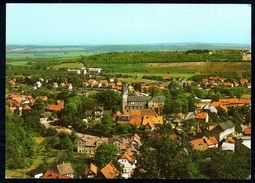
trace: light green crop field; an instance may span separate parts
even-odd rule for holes
[[[30,66],[26,63],[28,63],[28,61],[15,61],[13,62],[8,62],[8,64],[10,64],[14,66]]]
[[[82,63],[61,63],[61,64],[53,66],[53,68],[57,69],[60,68],[80,68],[84,67]]]
[[[202,73],[207,74],[205,73],[216,72],[244,72],[251,71],[251,62],[207,62],[205,66],[201,72]]]

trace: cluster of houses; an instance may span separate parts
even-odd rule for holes
[[[5,108],[10,110],[13,114],[14,111],[19,111],[19,115],[22,115],[24,112],[32,109],[34,104],[36,100],[40,99],[45,102],[46,100],[47,102],[48,98],[47,96],[38,96],[35,98],[34,98],[30,95],[24,95],[11,93],[7,93],[5,97],[6,103]],[[49,104],[45,106],[45,111],[47,111],[43,114],[42,115],[40,119],[41,122],[46,121],[47,121],[48,117],[52,115],[48,113],[55,112],[57,112],[63,110],[64,108],[64,101],[62,100],[57,100],[56,104]]]
[[[82,86],[84,88],[106,88],[113,89],[119,91],[123,90],[122,89],[122,82],[120,81],[114,82],[114,79],[110,79],[110,82],[109,82],[106,80],[100,80],[98,81],[94,79],[89,79],[89,80],[83,83]]]
[[[251,99],[247,99],[239,98],[241,99],[235,98],[222,98],[224,99],[220,99],[217,101],[213,101],[213,102],[209,99],[201,99],[203,100],[198,99],[198,102],[196,104],[196,108],[199,110],[209,110],[211,112],[217,113],[219,109],[220,110],[223,110],[227,112],[229,107],[241,107],[246,105],[250,106],[251,104]]]
[[[66,71],[70,72],[74,72],[78,74],[82,74],[85,75],[87,74],[91,76],[100,75],[102,70],[101,68],[88,68],[88,70],[84,67],[82,68],[70,68]]]
[[[40,98],[41,99],[44,101],[46,101],[48,99],[47,96],[39,96],[34,99],[31,95],[27,96],[28,95],[23,95],[11,93],[7,93],[5,96],[6,103],[5,107],[9,109],[12,113],[13,112],[17,110],[21,113],[19,114],[22,115],[22,111],[31,110],[31,106],[33,106],[34,102],[38,99]]]
[[[43,173],[41,173],[34,175],[34,178],[39,179],[73,179],[75,175],[75,172],[71,164],[72,163],[66,163],[64,162],[60,164],[58,164],[54,162],[49,169],[48,169]]]
[[[214,88],[216,86],[223,85],[227,87],[230,87],[231,88],[235,86],[236,87],[240,85],[241,86],[248,87],[246,88],[251,88],[251,83],[247,80],[249,79],[241,78],[240,77],[239,82],[231,82],[227,81],[226,82],[227,78],[224,78],[216,76],[209,76],[211,77],[207,78],[202,79],[202,80],[199,84],[199,86],[201,86],[205,88]]]
[[[136,166],[135,167],[136,161],[134,156],[134,152],[135,153],[139,154],[139,151],[142,144],[141,141],[140,137],[136,134],[130,137],[128,137],[114,136],[110,138],[88,135],[84,134],[81,138],[78,139],[77,146],[77,152],[80,153],[84,153],[91,156],[94,156],[98,147],[103,144],[107,144],[110,143],[114,145],[118,151],[118,153],[116,156],[117,161],[119,162],[122,167],[122,172],[120,172],[122,177],[126,178],[130,178]],[[94,178],[98,177],[97,172],[97,168],[92,163],[85,172],[85,177],[88,178]],[[118,172],[115,176],[106,176],[109,175],[108,171],[111,171],[116,169],[112,163],[109,163],[106,167],[101,170],[101,172],[104,176],[106,178],[116,178],[120,171],[115,171]]]
[[[56,82],[53,83],[53,87],[54,89],[61,88],[66,88],[70,90],[71,92],[73,88],[73,87],[71,83],[61,83],[59,84]]]

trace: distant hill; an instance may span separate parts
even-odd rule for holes
[[[29,45],[7,45],[6,50],[7,54],[32,53],[60,53],[77,52],[96,53],[119,52],[145,51],[184,51],[198,49],[218,50],[223,49],[238,49],[247,50],[251,49],[251,46],[247,44],[224,44],[218,43],[220,44],[202,43],[163,43],[161,44],[136,44],[130,45],[132,44],[122,45],[95,45],[73,46],[51,46]]]

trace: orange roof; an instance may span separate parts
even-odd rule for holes
[[[220,107],[226,111],[227,109],[227,107],[223,105],[220,105]]]
[[[91,164],[86,168],[85,173],[85,175],[89,173],[91,171],[95,174],[97,174],[97,168],[93,163],[89,163]]]
[[[101,169],[101,173],[103,174],[106,179],[113,179],[117,177],[119,173],[119,172],[111,162],[109,163],[105,166],[105,167]]]
[[[59,84],[63,87],[66,87],[66,84],[64,83]]]
[[[112,115],[115,117],[119,117],[123,114],[119,111],[118,111],[114,114]]]
[[[140,136],[139,138],[138,134],[135,133],[134,136],[136,139],[140,141]]]
[[[189,142],[193,145],[193,147],[194,149],[199,150],[204,150],[208,149],[207,142],[206,144],[202,138],[198,138],[200,139],[196,139]]]
[[[53,86],[57,86],[56,87],[59,85],[57,84],[59,83],[55,82],[54,81]]]
[[[208,113],[204,112],[199,112],[195,117],[195,119],[206,119],[208,115]]]
[[[133,160],[130,155],[126,152],[124,153],[123,154],[120,159],[127,159],[130,163],[134,162],[134,158]],[[129,150],[128,150],[128,151],[132,152]]]
[[[213,145],[218,144],[218,142],[216,138],[217,137],[211,136],[213,137],[205,138],[206,143],[209,145]]]
[[[183,113],[179,113],[178,116],[180,118],[184,118],[184,114]]]
[[[11,80],[8,82],[10,85],[15,85],[15,81]]]
[[[220,102],[213,102],[208,105],[212,106],[217,107],[220,105]]]
[[[249,135],[251,135],[251,126],[247,127],[244,131],[244,134]]]
[[[169,76],[162,76],[163,79],[167,80],[168,78],[168,80],[172,78]]]
[[[146,126],[148,123],[151,128],[155,126],[153,125],[162,125],[163,123],[163,117],[161,116],[144,116],[142,121],[142,125],[145,126]]]
[[[235,140],[231,137],[229,137],[225,140],[229,143],[235,143]]]
[[[46,109],[48,110],[55,111],[61,111],[62,110],[62,106],[60,105],[48,105]]]
[[[139,127],[141,125],[143,118],[143,116],[157,116],[157,115],[154,110],[129,110],[124,113],[126,115],[130,115],[130,124],[135,125]]]
[[[30,106],[27,104],[25,104],[22,109],[25,110],[31,110]]]
[[[170,135],[170,139],[172,140],[176,140],[179,136],[174,133]]]
[[[109,82],[106,80],[100,80],[99,82],[103,84],[107,84]]]
[[[48,170],[43,174],[42,179],[72,179],[70,177],[62,175],[60,175],[56,173],[51,170]]]

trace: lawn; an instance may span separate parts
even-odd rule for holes
[[[7,64],[10,64],[14,66],[31,66],[27,64],[29,62],[27,61],[15,61],[13,62],[7,62]]]
[[[54,69],[65,68],[81,68],[85,66],[81,63],[61,63],[61,64],[53,66]]]

